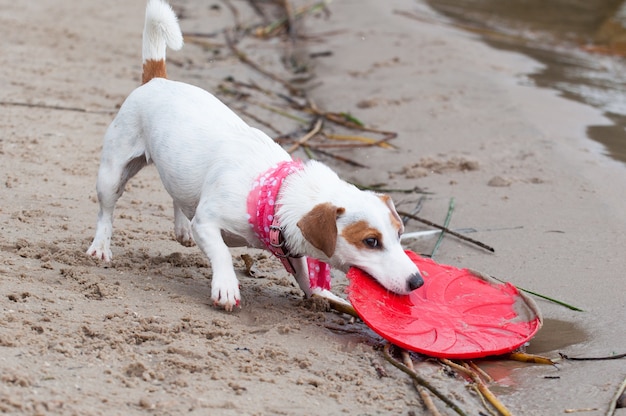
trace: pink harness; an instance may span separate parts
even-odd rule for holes
[[[299,161],[282,161],[257,177],[247,198],[247,207],[249,218],[249,222],[258,237],[270,252],[280,259],[286,270],[292,274],[296,273],[289,260],[289,257],[301,257],[297,254],[289,253],[284,240],[279,222],[275,215],[278,208],[276,202],[280,189],[285,178],[290,174],[303,169],[303,163]],[[330,266],[320,260],[307,257],[307,263],[310,283],[310,287],[330,290],[331,286],[330,275]]]

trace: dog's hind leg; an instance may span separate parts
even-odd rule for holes
[[[176,239],[180,244],[186,247],[192,247],[194,244],[193,236],[190,221],[182,211],[175,201],[174,203],[175,229],[175,233]]]
[[[99,170],[97,182],[97,194],[100,207],[97,224],[96,233],[93,241],[86,253],[90,256],[109,262],[112,256],[110,245],[112,231],[113,213],[116,202],[120,198],[124,191],[125,186],[128,181],[132,177],[148,163],[144,154],[123,160],[114,157],[114,152],[108,152],[104,148],[101,164]]]

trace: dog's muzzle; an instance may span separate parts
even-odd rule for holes
[[[420,287],[424,284],[424,281],[420,273],[415,273],[411,275],[407,281],[407,286],[409,291],[412,291]]]

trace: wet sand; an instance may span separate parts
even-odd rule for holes
[[[114,261],[106,267],[83,255],[93,235],[97,209],[95,185],[102,135],[125,96],[139,84],[144,2],[109,1],[106,10],[100,3],[73,1],[1,2],[0,34],[4,40],[2,53],[0,135],[0,281],[0,410],[25,414],[362,414],[422,414],[421,406],[408,377],[383,361],[380,339],[360,324],[305,301],[279,263],[249,249],[265,278],[244,277],[238,249],[233,251],[242,285],[242,309],[228,314],[209,305],[211,268],[196,248],[181,247],[173,239],[171,204],[153,169],[144,169],[130,184],[117,209],[113,245]],[[582,308],[581,313],[538,299],[547,323],[527,349],[557,359],[559,351],[572,356],[603,356],[621,352],[626,344],[624,291],[626,168],[602,155],[600,145],[585,138],[586,126],[609,123],[593,108],[560,98],[554,91],[534,88],[524,80],[539,64],[521,55],[493,50],[468,34],[443,25],[420,22],[398,14],[394,10],[433,14],[419,2],[355,0],[331,3],[331,16],[309,18],[302,29],[308,34],[336,32],[305,44],[307,52],[333,52],[313,61],[316,86],[310,93],[320,108],[349,112],[373,127],[397,132],[396,149],[360,148],[339,153],[368,166],[360,169],[329,159],[344,178],[365,184],[384,183],[386,188],[422,188],[430,192],[420,216],[442,223],[451,197],[457,202],[450,227],[478,229],[472,236],[496,248],[494,255],[447,237],[435,257],[440,262],[476,269]],[[624,361],[562,362],[558,368],[498,361],[484,363],[496,380],[494,390],[515,415],[561,415],[565,409],[594,408],[584,415],[602,415],[624,374]],[[208,45],[189,41],[181,53],[170,53],[169,76],[214,91],[226,75],[261,82],[263,78],[231,57],[212,55]],[[203,2],[174,1],[184,31],[208,32],[234,24],[227,7],[210,8]],[[460,379],[449,378],[430,362],[423,362],[418,370],[452,395],[471,415],[482,408]],[[266,67],[280,74],[281,41],[247,40],[240,46]],[[420,195],[392,194],[399,208],[410,211]],[[410,243],[414,251],[430,253],[435,238]],[[346,280],[336,275],[335,292],[341,294]],[[273,114],[272,124],[281,128],[289,123]],[[471,161],[475,169],[463,170],[462,160]],[[409,222],[408,231],[423,229],[419,224]]]

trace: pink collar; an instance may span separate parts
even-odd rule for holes
[[[272,254],[279,258],[288,272],[295,275],[295,271],[289,260],[290,257],[301,257],[297,254],[290,253],[283,238],[282,229],[275,215],[277,208],[277,198],[284,180],[290,174],[303,169],[303,162],[299,161],[282,161],[257,177],[247,198],[247,207],[249,218],[249,222],[258,238]],[[319,287],[330,291],[330,268],[327,264],[316,259],[307,258],[308,270],[311,288]]]

